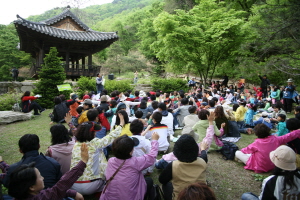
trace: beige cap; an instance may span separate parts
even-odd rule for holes
[[[294,151],[289,147],[285,145],[281,145],[283,146],[279,146],[275,151],[270,152],[270,158],[271,160],[275,165],[276,166],[281,169],[291,171],[296,170],[296,155]]]

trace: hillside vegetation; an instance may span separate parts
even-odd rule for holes
[[[111,47],[94,55],[94,64],[101,64],[107,73],[121,73],[138,70],[151,72],[155,75],[161,75],[168,70],[174,73],[189,73],[207,81],[214,77],[220,77],[225,73],[236,80],[242,75],[248,82],[259,83],[258,74],[267,74],[273,84],[285,84],[286,78],[296,78],[300,73],[299,63],[300,59],[299,48],[300,4],[295,0],[255,0],[251,1],[245,0],[222,1],[202,0],[116,0],[111,3],[91,6],[83,9],[71,8],[73,12],[92,29],[98,31],[118,31],[119,41],[115,42]],[[17,67],[29,65],[28,55],[11,49],[18,39],[17,35],[12,25],[0,27],[5,32],[10,32],[11,40],[7,40],[7,34],[0,35],[0,41],[3,51],[13,51],[13,54],[6,54],[0,61],[0,69],[4,74],[0,76],[0,80],[9,79],[7,62]],[[62,12],[64,8],[54,8],[41,15],[31,16],[27,19],[34,21],[41,21],[54,16]]]

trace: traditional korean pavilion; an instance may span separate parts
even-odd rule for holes
[[[81,21],[70,11],[69,5],[62,13],[52,18],[39,22],[31,22],[17,15],[18,19],[14,21],[20,40],[20,50],[24,51],[31,54],[35,61],[30,71],[31,75],[33,76],[37,75],[42,66],[45,54],[49,53],[50,47],[56,47],[59,53],[59,56],[63,58],[62,64],[64,65],[67,77],[67,78],[76,79],[82,76],[96,76],[96,74],[100,72],[101,66],[94,66],[92,63],[92,54],[100,51],[110,46],[114,41],[118,40],[117,32],[99,32],[91,29]]]

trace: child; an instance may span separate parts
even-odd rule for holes
[[[254,87],[252,88],[255,90],[257,97],[258,100],[262,100],[262,95],[264,94],[260,91],[263,89]]]
[[[244,122],[245,116],[246,111],[247,113],[247,109],[245,108],[246,102],[242,99],[240,100],[239,101],[239,106],[236,111],[235,114],[235,118],[237,122],[239,128],[241,132],[244,132],[245,124],[245,120]]]
[[[281,136],[286,134],[290,132],[289,131],[286,127],[286,121],[285,123],[286,117],[286,115],[282,114],[278,114],[277,117],[278,122],[277,127],[277,132],[272,134],[272,135]]]
[[[208,117],[211,115],[215,116],[214,115],[213,111],[211,114],[208,110],[205,110],[203,109],[199,112],[198,117],[200,120],[191,128],[196,132],[194,133],[199,135],[199,138],[197,142],[198,143],[202,141],[206,135],[205,136],[206,131],[210,124],[209,123]],[[209,149],[210,150],[219,150],[223,143],[219,143],[219,140],[214,140],[216,141],[212,143]],[[216,125],[214,121],[213,123],[214,127],[214,135],[218,137],[218,136],[222,136],[224,132],[223,131],[223,127],[219,130]]]
[[[146,122],[146,118],[144,119],[142,119],[143,113],[141,110],[137,110],[135,113],[135,115],[136,119],[140,120],[143,124],[143,125],[145,129],[148,125],[147,120]]]
[[[151,144],[149,140],[144,137],[146,136],[141,135],[142,131],[143,131],[144,127],[143,123],[138,119],[136,119],[132,121],[130,125],[130,131],[131,131],[133,135],[132,138],[135,143],[134,149],[132,155],[134,157],[139,157],[149,153],[151,148]],[[148,173],[152,173],[153,171],[153,167],[155,166],[151,166],[146,169],[145,168],[142,172],[144,175]],[[154,162],[153,163],[154,165]]]
[[[168,126],[164,124],[161,124],[162,116],[163,115],[159,112],[155,112],[152,116],[152,121],[154,124],[153,126],[149,125],[147,129],[141,134],[143,136],[144,134],[147,139],[151,137],[151,136],[154,132],[158,133],[160,137],[158,141],[159,145],[158,151],[167,151],[169,147],[169,143],[167,139],[168,133]]]
[[[296,106],[298,107],[295,107],[294,114],[295,114],[295,118],[299,119],[300,121],[300,106]]]
[[[278,114],[282,114],[286,115],[286,112],[281,108],[283,107],[281,102],[277,102],[276,104],[272,105],[273,110],[271,118],[272,123],[273,123],[277,122],[277,118]]]
[[[110,105],[110,110],[106,111],[108,112],[112,112],[112,115],[108,117],[107,118],[107,119],[109,123],[110,124],[111,124],[113,116],[115,115],[117,108],[116,109],[117,103],[117,101],[115,100],[111,100]]]
[[[247,104],[248,109],[245,115],[245,120],[246,126],[254,127],[253,122],[253,116],[256,115],[257,108],[256,105],[255,105],[251,103],[249,104]]]
[[[262,115],[262,117],[261,117],[256,121],[253,122],[254,126],[255,126],[262,123],[269,127],[271,130],[273,127],[273,123],[272,125],[270,118],[269,120],[268,114],[267,112],[263,112]]]

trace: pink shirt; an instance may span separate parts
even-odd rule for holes
[[[290,141],[300,137],[300,130],[297,130],[292,132],[285,135],[279,137],[271,135],[265,138],[258,138],[251,144],[245,148],[241,149],[242,152],[246,154],[252,154],[248,161],[247,162],[245,167],[243,168],[250,170],[254,170],[256,174],[257,173],[267,172],[273,169],[274,165],[271,161],[269,157],[270,152],[275,150],[275,149],[281,145],[285,144]]]

